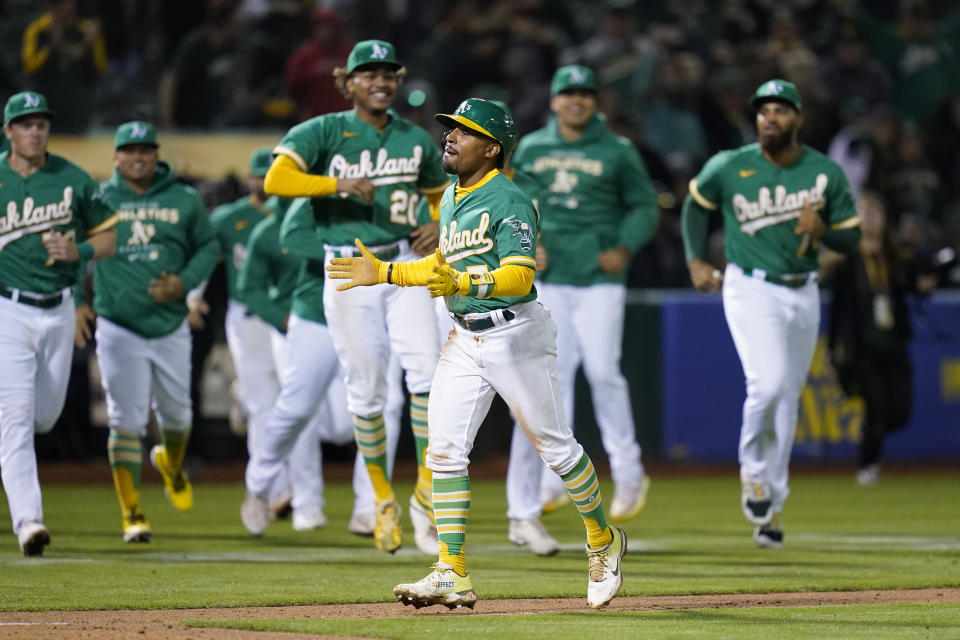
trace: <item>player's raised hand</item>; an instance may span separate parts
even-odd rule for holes
[[[376,188],[371,181],[365,178],[338,178],[337,183],[337,191],[342,194],[354,195],[364,202],[372,203],[374,199]]]
[[[329,279],[341,279],[350,281],[337,286],[337,291],[344,291],[357,286],[368,286],[380,283],[379,274],[380,268],[383,263],[372,254],[359,239],[355,239],[355,244],[361,253],[360,257],[343,258],[343,257],[332,258],[327,267]]]
[[[691,280],[696,289],[707,294],[712,293],[718,289],[721,285],[723,280],[723,275],[721,271],[717,269],[712,265],[701,259],[694,259],[687,262]]]
[[[169,302],[182,299],[184,296],[184,286],[181,278],[177,275],[162,271],[161,276],[150,281],[147,290],[148,293],[154,301],[160,303]]]
[[[441,251],[437,248],[435,252],[437,263],[433,268],[433,275],[428,278],[427,287],[432,297],[459,295],[469,292],[470,287],[468,274],[459,272],[447,263]]]

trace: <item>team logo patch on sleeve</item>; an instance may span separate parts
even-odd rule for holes
[[[532,252],[533,248],[532,229],[527,223],[516,219],[515,215],[504,219],[504,223],[510,226],[513,230],[512,237],[520,236],[520,249],[526,253]]]

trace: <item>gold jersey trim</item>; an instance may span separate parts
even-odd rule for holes
[[[861,220],[858,215],[855,215],[845,220],[831,225],[831,230],[837,230],[854,228],[860,226]]]
[[[689,181],[689,193],[699,205],[708,210],[717,210],[718,205],[705,198],[698,190],[696,177]]]

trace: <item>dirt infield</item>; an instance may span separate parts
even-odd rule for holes
[[[441,607],[418,610],[395,603],[171,610],[80,611],[0,612],[0,637],[16,639],[40,639],[67,640],[86,639],[119,640],[133,638],[183,640],[272,640],[317,639],[324,636],[284,633],[271,633],[217,629],[191,629],[180,623],[187,619],[329,618],[374,618],[407,616],[520,614],[591,611],[583,598],[553,598],[479,601],[474,610],[462,609],[451,611]],[[925,589],[836,592],[817,592],[668,596],[637,596],[617,598],[608,609],[616,611],[645,611],[705,608],[788,607],[871,604],[932,603],[960,603],[960,588],[929,588]]]

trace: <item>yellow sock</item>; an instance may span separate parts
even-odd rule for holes
[[[395,500],[395,496],[390,483],[386,477],[382,466],[375,464],[367,464],[366,466],[372,483],[375,496],[375,502],[378,504],[386,500]]]
[[[142,463],[142,455],[140,438],[135,432],[111,429],[108,436],[108,456],[115,488],[122,510],[125,515],[132,509],[139,506],[139,488]]]
[[[455,572],[462,576],[466,575],[465,557],[462,546],[460,546],[460,552],[456,554],[451,554],[448,549],[447,544],[443,541],[439,541],[439,561],[449,564]]]
[[[135,508],[139,507],[139,491],[135,488],[133,479],[129,470],[122,467],[112,468],[112,473],[114,484],[122,510],[125,515]]]
[[[183,461],[189,440],[190,430],[182,431],[164,430],[162,434],[163,438],[163,442],[166,452],[167,463],[171,470],[178,471],[182,468]]]
[[[420,504],[432,514],[432,508],[433,504],[432,495],[432,471],[424,466],[418,464],[417,471],[417,481],[415,487],[415,492],[416,498]]]

